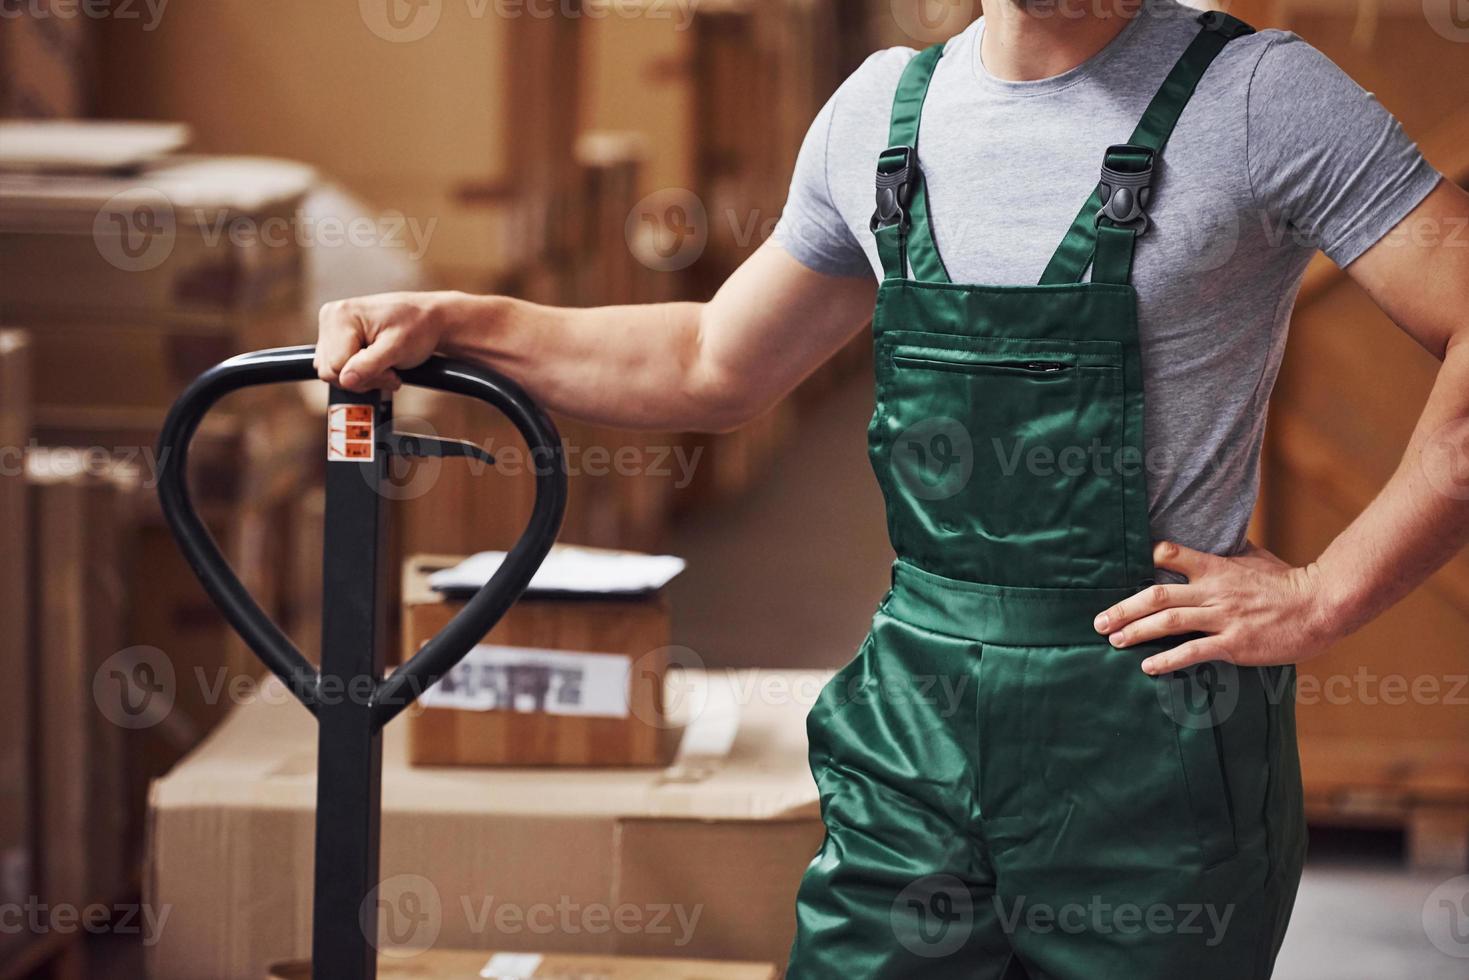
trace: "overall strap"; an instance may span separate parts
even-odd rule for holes
[[[1080,282],[1089,264],[1093,266],[1092,282],[1129,283],[1136,240],[1148,230],[1149,221],[1145,209],[1149,201],[1156,157],[1163,150],[1181,114],[1210,65],[1229,41],[1255,32],[1252,27],[1221,11],[1209,11],[1198,17],[1201,30],[1178,60],[1147,108],[1128,143],[1110,147],[1105,154],[1100,183],[1077,216],[1040,279],[1041,285]]]
[[[911,266],[913,279],[948,283],[948,277],[933,240],[924,183],[917,155],[919,126],[922,109],[934,70],[943,52],[943,44],[936,44],[913,57],[906,66],[898,84],[891,113],[889,147],[879,155],[876,174],[876,207],[870,226],[875,236],[885,279],[905,279]]]

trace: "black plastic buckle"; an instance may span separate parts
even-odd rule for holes
[[[1100,187],[1103,203],[1096,216],[1098,225],[1105,218],[1115,225],[1132,230],[1140,237],[1148,230],[1151,222],[1145,210],[1150,203],[1156,153],[1152,148],[1135,144],[1119,144],[1107,148],[1101,173]]]
[[[908,211],[917,174],[913,146],[896,146],[884,150],[879,156],[876,174],[876,209],[871,221],[871,231],[897,224],[905,231],[909,226],[910,218]]]
[[[1202,13],[1197,19],[1203,30],[1219,33],[1225,36],[1225,40],[1232,40],[1255,33],[1255,29],[1244,22],[1220,10],[1210,10]]]

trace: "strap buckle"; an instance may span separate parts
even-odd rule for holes
[[[1202,13],[1197,19],[1203,30],[1220,33],[1228,40],[1232,40],[1255,33],[1255,28],[1221,10],[1210,10]]]
[[[880,228],[898,225],[905,232],[911,223],[908,208],[916,181],[917,171],[914,155],[914,148],[910,146],[895,146],[884,150],[879,156],[876,174],[876,209],[871,220],[870,229],[875,232]]]
[[[1156,154],[1152,148],[1135,144],[1118,144],[1107,148],[1101,173],[1100,187],[1103,203],[1095,218],[1097,225],[1105,218],[1113,224],[1134,231],[1140,238],[1148,229],[1151,222],[1145,210],[1150,202]]]

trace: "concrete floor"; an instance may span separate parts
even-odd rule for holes
[[[799,425],[798,438],[782,451],[769,478],[739,503],[681,523],[669,547],[689,560],[689,569],[674,587],[675,638],[711,666],[838,666],[850,657],[863,637],[874,606],[886,588],[891,552],[885,537],[881,499],[866,460],[865,425],[872,406],[870,384],[861,376],[835,393]],[[1275,977],[1279,980],[1469,980],[1469,942],[1459,943],[1452,956],[1434,947],[1424,927],[1425,903],[1435,888],[1455,874],[1410,874],[1403,870],[1400,835],[1312,832],[1312,855]],[[1460,936],[1469,936],[1469,907],[1459,915]]]

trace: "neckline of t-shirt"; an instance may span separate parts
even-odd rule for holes
[[[1155,13],[1155,0],[1145,0],[1138,12],[1120,32],[1100,50],[1078,65],[1060,74],[1041,79],[1029,80],[1006,80],[993,75],[984,65],[981,51],[985,17],[976,21],[969,40],[970,46],[971,73],[979,84],[1012,97],[1034,97],[1054,94],[1092,78],[1110,61],[1131,44],[1145,20],[1151,19]]]

